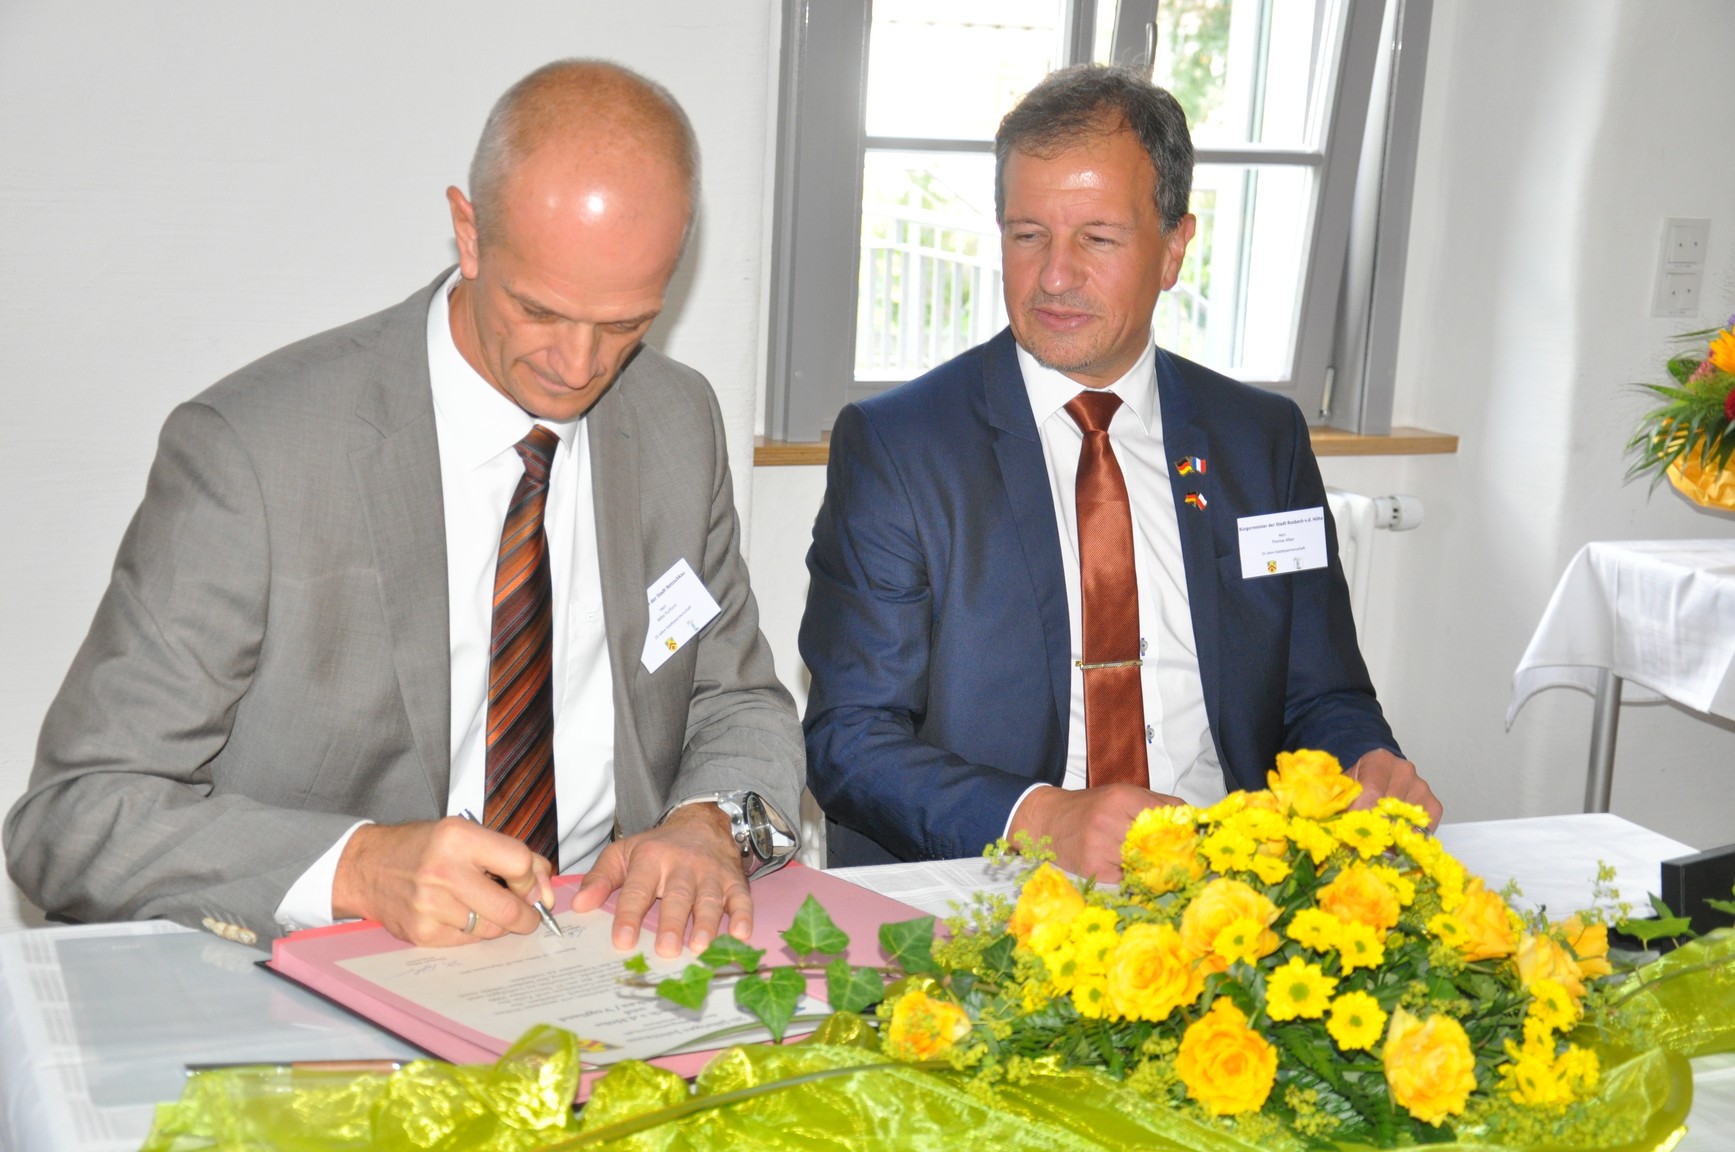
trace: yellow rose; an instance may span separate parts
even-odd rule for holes
[[[1361,785],[1343,774],[1339,762],[1329,753],[1305,749],[1290,753],[1279,753],[1276,760],[1277,770],[1267,774],[1269,791],[1295,815],[1310,819],[1324,819],[1343,810],[1361,794]]]
[[[1586,925],[1578,914],[1574,914],[1560,924],[1568,946],[1573,953],[1583,977],[1587,980],[1610,975],[1613,969],[1607,959],[1608,948],[1607,925],[1600,923]]]
[[[1177,1008],[1195,1003],[1203,989],[1204,973],[1183,948],[1179,934],[1168,924],[1137,923],[1128,927],[1113,957],[1107,976],[1107,991],[1116,1017],[1157,1022],[1165,1019]]]
[[[949,1000],[931,997],[924,987],[915,987],[902,995],[894,1006],[887,1032],[886,1046],[888,1053],[896,1059],[914,1061],[943,1059],[961,1039],[970,1032],[970,1020],[961,1007]]]
[[[1423,1022],[1400,1007],[1394,1009],[1381,1055],[1391,1099],[1420,1120],[1437,1128],[1447,1116],[1462,1113],[1469,1095],[1475,1090],[1474,1059],[1467,1036],[1459,1022],[1445,1015],[1433,1015]]]
[[[1122,854],[1123,870],[1131,881],[1158,895],[1175,890],[1203,878],[1207,867],[1198,852],[1200,838],[1196,826],[1196,812],[1188,806],[1168,806],[1145,809],[1133,821],[1123,845]]]
[[[1583,997],[1585,990],[1580,967],[1563,945],[1548,935],[1533,935],[1526,933],[1521,937],[1516,956],[1516,966],[1523,986],[1528,990],[1540,980],[1554,981],[1576,1000]]]
[[[1071,921],[1085,906],[1083,897],[1067,875],[1052,864],[1045,863],[1024,883],[1007,928],[1018,940],[1039,953],[1050,951],[1064,941]]]
[[[1344,868],[1334,880],[1319,890],[1317,897],[1318,906],[1346,924],[1363,924],[1382,934],[1396,925],[1400,914],[1399,902],[1392,888],[1366,865],[1357,863]]]
[[[1246,919],[1257,922],[1263,931],[1252,951],[1255,958],[1268,955],[1279,947],[1281,942],[1269,928],[1278,918],[1279,910],[1270,900],[1246,883],[1230,878],[1220,878],[1209,882],[1189,904],[1182,915],[1180,934],[1183,945],[1192,956],[1204,958],[1203,963],[1209,971],[1218,972],[1227,969],[1227,963],[1212,954],[1220,934],[1237,920]]]
[[[1480,876],[1471,879],[1464,888],[1462,900],[1453,914],[1464,930],[1459,949],[1466,960],[1473,961],[1496,958],[1511,955],[1518,945],[1506,904],[1498,894],[1486,891]]]
[[[1174,1066],[1189,1095],[1215,1117],[1257,1111],[1264,1104],[1274,1082],[1278,1059],[1276,1049],[1261,1034],[1247,1027],[1247,1017],[1225,997],[1218,997],[1209,1012],[1186,1029]]]

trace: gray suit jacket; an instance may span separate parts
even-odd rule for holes
[[[44,724],[30,786],[5,820],[5,856],[16,884],[47,912],[81,920],[160,917],[261,939],[278,933],[273,912],[290,885],[359,817],[396,823],[444,815],[450,765],[448,610],[441,483],[426,351],[426,309],[444,275],[398,306],[269,354],[176,409],[165,424],[143,502],[122,541],[109,590]],[[798,811],[805,759],[791,700],[775,676],[742,559],[720,413],[702,376],[645,347],[592,409],[588,421],[616,720],[615,788],[619,826],[628,834],[651,826],[670,802],[704,791],[752,787],[790,816]],[[703,633],[650,675],[639,661],[647,628],[646,585],[684,556],[723,609]]]

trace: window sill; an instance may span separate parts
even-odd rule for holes
[[[1316,427],[1311,430],[1311,441],[1316,456],[1376,456],[1454,454],[1458,447],[1458,436],[1406,427],[1394,427],[1389,435],[1360,435],[1332,428]],[[829,454],[829,433],[819,443],[793,443],[772,440],[763,436],[756,437],[753,462],[756,467],[779,466],[826,465]]]

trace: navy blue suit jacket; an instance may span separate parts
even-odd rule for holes
[[[1017,798],[1034,782],[1061,784],[1067,755],[1071,642],[1059,536],[1042,448],[1009,330],[914,381],[841,411],[832,433],[827,489],[807,561],[812,580],[799,645],[813,679],[805,719],[810,788],[826,812],[834,865],[971,856],[1000,836]],[[1243,580],[1237,532],[1238,517],[1324,506],[1325,493],[1304,420],[1291,400],[1228,379],[1159,349],[1155,358],[1166,456],[1204,458],[1205,473],[1171,477],[1207,716],[1229,788],[1261,788],[1279,750],[1329,749],[1347,765],[1376,746],[1397,751],[1358,651],[1346,585],[1327,511],[1327,568]],[[1206,498],[1203,511],[1184,502],[1189,491]]]

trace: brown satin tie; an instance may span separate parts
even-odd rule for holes
[[[1108,427],[1121,402],[1119,395],[1106,391],[1081,391],[1065,408],[1084,434],[1075,485],[1080,559],[1083,672],[1088,786],[1125,782],[1148,787],[1141,675],[1139,614],[1130,503],[1126,484],[1109,440]]]
[[[552,684],[552,591],[543,521],[550,468],[559,437],[539,424],[515,447],[525,466],[508,510],[499,549],[493,601],[487,731],[484,822],[488,827],[524,841],[533,850],[559,866],[554,774]]]

